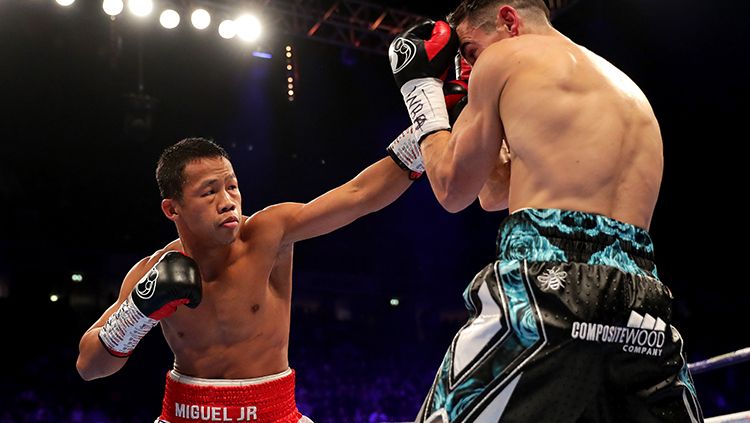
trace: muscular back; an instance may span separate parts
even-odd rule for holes
[[[498,61],[513,59],[515,67],[503,87],[499,103],[499,113],[511,156],[509,207],[511,211],[526,207],[571,209],[603,214],[647,229],[657,200],[663,167],[662,144],[658,123],[644,94],[626,75],[602,58],[562,36],[530,34],[496,43],[485,51],[486,59]]]

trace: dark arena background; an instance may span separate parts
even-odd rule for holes
[[[99,0],[79,0],[65,7],[52,0],[0,0],[0,320],[1,324],[0,423],[53,422],[60,423],[151,422],[160,412],[165,372],[172,367],[172,356],[158,329],[146,336],[122,371],[110,377],[84,383],[74,366],[81,335],[116,298],[122,278],[134,263],[177,237],[173,224],[163,217],[153,171],[161,149],[183,138],[201,136],[214,139],[229,151],[242,188],[245,215],[280,201],[307,201],[348,180],[384,154],[387,145],[409,122],[383,50],[390,40],[371,25],[383,10],[385,16],[441,18],[455,6],[454,1],[382,1],[378,3],[319,1],[156,1],[149,17],[139,19],[127,9],[110,19]],[[749,3],[738,0],[581,0],[555,12],[554,27],[626,71],[650,98],[662,130],[666,163],[661,193],[651,228],[660,276],[674,293],[674,324],[681,330],[691,364],[750,346],[750,277],[748,272],[747,162]],[[296,371],[299,409],[318,423],[413,421],[452,336],[467,318],[461,295],[468,281],[494,256],[497,227],[508,212],[486,213],[476,204],[457,214],[446,213],[437,202],[423,179],[390,206],[329,235],[299,243],[295,252],[290,364]],[[735,364],[693,375],[706,417],[739,413],[750,408],[750,364],[739,359]],[[230,15],[255,5],[264,24],[260,42],[221,39],[216,30],[222,14]],[[215,15],[206,31],[193,28],[186,13],[199,3]],[[184,16],[177,29],[164,29],[157,19],[168,2]]]

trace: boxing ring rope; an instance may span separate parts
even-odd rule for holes
[[[693,363],[688,364],[691,373],[694,375],[741,363],[750,360],[750,347],[738,350]],[[750,423],[750,410],[726,415],[713,417],[705,419],[705,423]]]
[[[744,412],[736,413],[734,414],[714,417],[705,419],[705,423],[745,423],[750,422],[750,411],[746,411]]]
[[[692,374],[699,374],[708,371],[736,364],[750,360],[750,347],[720,355],[701,361],[689,364],[688,366]]]
[[[687,365],[693,375],[699,374],[729,366],[741,363],[746,361],[750,361],[750,347],[738,350],[693,363]],[[705,423],[750,423],[750,410],[726,415],[713,417],[705,419]]]

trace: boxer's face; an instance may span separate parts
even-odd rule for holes
[[[200,159],[189,163],[184,170],[185,182],[183,188],[182,200],[176,203],[175,208],[177,212],[174,218],[175,222],[182,225],[181,231],[188,231],[197,238],[197,242],[216,243],[224,245],[231,243],[237,238],[242,223],[241,198],[238,183],[231,164],[228,160],[222,157]]]
[[[491,44],[502,39],[502,34],[494,31],[488,33],[480,26],[473,26],[465,19],[456,29],[460,42],[460,49],[462,57],[473,66],[476,60],[483,51]]]
[[[468,18],[464,20],[455,28],[460,41],[460,51],[463,58],[473,66],[476,60],[479,56],[487,47],[496,42],[517,35],[520,18],[515,10],[508,6],[504,6],[499,9],[494,21],[490,19],[485,20],[476,25],[470,23]]]

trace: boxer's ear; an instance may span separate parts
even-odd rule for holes
[[[179,205],[177,201],[170,199],[163,199],[161,203],[161,207],[162,211],[167,218],[173,221],[178,218],[179,210]]]

